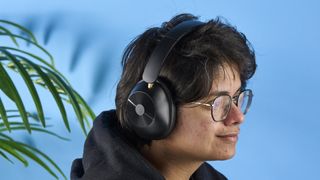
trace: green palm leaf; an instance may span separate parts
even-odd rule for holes
[[[60,88],[64,90],[69,97],[71,103],[76,114],[78,120],[81,126],[81,127],[85,134],[87,134],[86,131],[83,120],[83,115],[81,111],[80,107],[74,94],[74,92],[61,78],[51,71],[52,70],[47,69],[48,73],[48,74],[55,82]]]
[[[51,168],[48,165],[44,160],[49,162],[64,178],[65,179],[67,179],[63,172],[62,171],[56,164],[55,162],[42,152],[26,144],[19,142],[6,140],[4,139],[0,139],[0,148],[4,150],[15,157],[19,160],[26,166],[28,166],[28,163],[22,155],[24,155],[30,158],[41,166],[48,172],[57,179],[59,179],[58,178],[57,174],[53,172]],[[44,159],[43,161],[40,157],[44,158]]]
[[[17,159],[21,162],[26,166],[28,166],[28,162],[23,156],[29,157],[31,159],[37,163],[45,169],[52,175],[57,178],[58,178],[56,174],[52,170],[48,165],[52,165],[66,180],[66,177],[60,168],[56,165],[52,159],[51,159],[46,155],[37,149],[25,144],[18,142],[15,141],[11,138],[3,133],[3,132],[7,131],[7,128],[3,128],[5,124],[1,123],[0,124],[0,151],[0,155],[11,162],[12,162],[7,155],[1,151],[4,151],[8,153]],[[55,133],[45,129],[46,128],[42,128],[40,124],[32,123],[30,123],[30,126],[33,131],[35,131],[48,134],[63,140],[68,140],[68,139],[60,136]],[[25,130],[24,124],[20,122],[10,122],[11,129],[12,131],[21,130]],[[43,161],[40,157],[41,157],[48,162]]]
[[[31,131],[27,115],[24,105],[20,96],[13,82],[8,74],[0,62],[0,80],[1,78],[0,88],[4,93],[14,101],[20,113],[25,126],[29,133],[31,133]]]
[[[0,138],[2,138],[13,141],[14,140],[10,137],[2,133],[0,133]]]
[[[31,61],[28,60],[28,59],[21,57],[18,58],[23,58],[24,62],[28,65],[34,70],[36,71],[39,76],[44,82],[46,86],[50,91],[54,98],[57,104],[63,119],[65,125],[69,132],[70,132],[70,128],[65,108],[59,94],[57,90],[53,84],[50,78],[46,73],[42,71],[40,67]]]
[[[20,154],[11,146],[10,145],[9,146],[7,142],[15,142],[13,141],[2,139],[0,137],[0,149],[4,150],[5,151],[10,154],[18,160],[24,164],[24,166],[28,166],[28,161]]]
[[[1,49],[14,51],[30,56],[35,59],[39,61],[52,69],[55,69],[54,65],[53,65],[49,63],[45,60],[42,58],[38,56],[33,54],[26,51],[15,48],[4,46],[0,46]]]
[[[1,96],[0,99],[0,114],[1,118],[3,121],[6,127],[9,131],[9,132],[11,131],[10,126],[10,124],[8,120],[7,114],[5,108],[1,99]]]
[[[27,66],[26,68],[30,69],[36,72],[40,79],[44,82],[46,86],[50,85],[51,83],[50,79],[57,85],[51,88],[55,88],[60,94],[67,95],[69,98],[68,102],[72,105],[74,110],[76,114],[81,127],[85,134],[86,134],[86,129],[84,124],[85,118],[87,115],[91,117],[92,120],[96,117],[91,109],[79,94],[68,85],[60,76],[53,71],[46,67],[41,66],[41,67],[36,66],[33,62],[23,57],[19,56],[18,55],[19,59],[23,60],[22,63],[23,64]],[[68,121],[64,120],[66,127],[68,127]],[[46,71],[47,73],[43,72]]]
[[[14,44],[18,47],[19,47],[19,45],[16,40],[14,36],[14,34],[13,34],[8,30],[5,28],[1,26],[0,25],[0,30],[1,30],[6,33],[2,33],[0,34],[5,34],[5,35],[10,37]]]
[[[9,156],[5,156],[7,155],[0,150],[0,155],[10,162],[13,163],[13,161],[12,160],[7,157]]]
[[[68,141],[70,139],[61,136],[51,131],[44,129],[46,128],[41,128],[40,124],[30,123],[30,127],[32,131],[34,131],[51,135],[58,138],[62,140]],[[19,130],[25,130],[25,127],[23,123],[19,122],[10,122],[11,129],[12,131]],[[3,132],[8,131],[8,129],[6,128],[4,128],[4,124],[2,123],[0,123],[0,133]]]
[[[5,37],[9,37],[18,48],[11,47],[1,44],[0,49],[0,90],[11,100],[15,103],[17,110],[10,110],[6,109],[5,102],[0,97],[0,156],[12,163],[11,157],[15,158],[26,166],[29,166],[26,157],[37,163],[53,176],[58,179],[57,171],[66,179],[66,177],[59,167],[49,157],[39,150],[28,145],[17,141],[10,137],[10,134],[17,131],[26,130],[30,133],[33,131],[53,136],[63,140],[69,140],[47,129],[45,116],[42,104],[35,85],[35,83],[49,90],[55,101],[62,117],[66,129],[70,132],[70,128],[65,107],[63,101],[67,102],[71,104],[81,127],[84,133],[87,133],[86,127],[90,124],[88,119],[94,119],[95,115],[91,109],[81,96],[74,90],[68,80],[55,67],[53,58],[51,54],[38,44],[36,39],[31,32],[18,24],[3,20],[0,20],[0,36]],[[22,99],[16,87],[14,82],[8,74],[7,69],[18,73],[23,79],[33,99],[36,110],[36,115],[27,112]],[[47,56],[46,59],[34,54],[20,48],[18,42],[22,41],[28,42]],[[3,24],[7,26],[12,26],[18,30],[24,32],[27,36],[20,36],[3,26]],[[30,123],[31,118],[41,123]],[[23,120],[17,121],[18,118]]]
[[[88,105],[84,99],[75,91],[74,92],[75,94],[78,102],[83,106],[85,110],[85,114],[89,116],[92,120],[96,118],[96,116],[92,110]]]
[[[41,46],[33,41],[30,40],[22,36],[17,35],[13,34],[10,31],[5,33],[0,33],[0,36],[10,36],[12,40],[13,40],[17,43],[14,44],[18,45],[16,39],[17,38],[27,42],[35,46],[43,52],[49,57],[50,61],[52,67],[54,67],[54,60],[52,55],[46,50]],[[14,49],[10,49],[12,50],[16,50],[15,47]],[[44,60],[42,59],[42,61],[46,61]],[[22,53],[24,53],[23,51]]]
[[[28,35],[33,42],[37,43],[37,41],[32,32],[31,32],[27,29],[20,25],[9,21],[4,20],[0,20],[0,23],[2,23],[10,25],[14,27],[15,27]]]
[[[37,110],[38,114],[38,116],[43,126],[45,127],[45,124],[44,115],[41,102],[39,96],[33,83],[28,73],[24,68],[22,64],[17,60],[15,56],[12,55],[12,54],[5,50],[1,50],[1,47],[0,50],[11,62],[13,62],[23,78],[31,94]]]

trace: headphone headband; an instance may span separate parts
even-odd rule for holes
[[[192,31],[197,27],[205,23],[202,22],[193,20],[188,20],[190,21],[185,21],[179,24],[167,33],[165,36],[156,47],[152,54],[151,55],[145,68],[143,74],[143,81],[147,82],[148,83],[154,83],[156,80],[159,74],[163,64],[173,48],[180,40],[182,38],[186,35]]]

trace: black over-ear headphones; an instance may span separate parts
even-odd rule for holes
[[[156,47],[152,53],[144,70],[142,80],[136,84],[129,95],[126,107],[126,120],[130,128],[139,136],[145,139],[151,140],[164,138],[169,135],[175,125],[176,117],[176,108],[169,90],[165,83],[158,78],[162,65],[175,45],[185,36],[191,32],[197,27],[203,24],[203,22],[192,20],[182,22],[169,31]]]

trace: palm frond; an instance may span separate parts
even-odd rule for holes
[[[32,123],[30,123],[30,127],[32,131],[43,133],[50,135],[51,135],[62,140],[69,141],[69,139],[61,136],[57,134],[42,127],[41,126],[40,124]],[[25,127],[23,123],[19,122],[10,122],[11,130],[11,131],[22,130],[24,131],[25,129]],[[8,131],[9,130],[5,127],[4,123],[0,123],[0,133]]]
[[[38,116],[43,126],[45,127],[44,113],[40,99],[36,89],[28,73],[20,62],[20,61],[17,60],[16,57],[7,51],[5,50],[1,50],[1,47],[0,50],[10,61],[14,63],[20,74],[24,80],[30,92],[36,107],[38,114]]]
[[[68,95],[71,105],[72,105],[75,112],[78,120],[81,126],[81,127],[85,134],[87,134],[86,131],[86,129],[83,122],[83,114],[81,111],[79,103],[78,103],[74,93],[74,90],[65,83],[62,79],[49,69],[47,69],[49,75],[51,79],[53,79],[56,84]]]
[[[10,36],[13,41],[14,39],[14,41],[18,48],[19,47],[17,42],[16,39],[19,39],[27,42],[35,46],[48,56],[50,61],[50,66],[52,67],[56,66],[54,64],[54,59],[52,55],[46,50],[41,46],[33,41],[29,39],[19,35],[13,34],[9,31],[7,30],[9,32],[1,33],[0,32],[0,36]],[[41,58],[40,57],[40,61],[43,63],[44,60]],[[13,50],[17,50],[15,49],[10,49]],[[24,53],[23,51],[22,53]],[[27,55],[29,55],[28,53]]]
[[[13,34],[7,29],[1,26],[0,25],[0,30],[4,32],[0,34],[5,34],[5,35],[10,37],[14,44],[18,47],[19,47],[19,45],[15,37],[14,38],[14,34]]]
[[[53,170],[48,166],[53,166],[66,180],[66,177],[59,167],[55,164],[53,160],[39,150],[23,143],[15,141],[9,136],[3,133],[7,131],[9,131],[5,127],[4,123],[0,123],[0,155],[4,158],[11,162],[13,161],[5,154],[5,151],[8,155],[9,154],[18,160],[26,166],[28,166],[28,161],[25,157],[29,158],[41,166],[46,170],[52,175],[58,179],[57,174],[53,172]],[[68,139],[58,135],[55,133],[44,128],[38,123],[30,123],[30,128],[34,131],[41,133],[43,133],[56,137],[63,140],[68,140]],[[25,130],[24,124],[20,122],[14,121],[15,122],[10,122],[11,130],[11,131],[24,130]],[[12,116],[13,119],[16,116]]]
[[[28,166],[28,161],[22,156],[25,156],[31,159],[42,167],[53,176],[57,179],[58,179],[58,177],[56,173],[49,167],[49,165],[53,166],[64,178],[65,179],[67,179],[65,175],[55,162],[41,151],[26,144],[20,142],[3,139],[0,138],[0,148],[20,161],[26,166]]]
[[[70,132],[70,128],[69,123],[67,116],[66,111],[61,98],[58,91],[55,87],[50,78],[41,68],[42,67],[34,63],[26,58],[18,56],[24,60],[24,64],[28,65],[28,66],[34,70],[36,71],[39,76],[43,81],[53,96],[57,104],[63,119],[65,125],[69,132]]]
[[[12,80],[0,62],[0,80],[1,78],[0,88],[16,105],[19,110],[20,114],[25,126],[29,133],[31,133],[31,131],[27,115],[26,110],[20,95],[19,94],[16,87],[13,82]]]
[[[9,140],[14,141],[11,137],[2,133],[0,133],[0,138],[3,138]]]
[[[20,154],[11,146],[7,144],[9,143],[6,142],[15,142],[13,141],[8,140],[4,139],[1,139],[0,137],[0,150],[1,148],[4,152],[5,151],[14,157],[18,160],[23,163],[24,166],[28,166],[28,161]]]
[[[0,157],[2,157],[10,162],[12,157],[16,159],[27,167],[29,159],[37,163],[53,176],[58,179],[58,173],[66,179],[65,175],[52,159],[39,150],[29,145],[16,141],[10,137],[10,134],[17,131],[26,130],[30,133],[33,131],[53,136],[63,140],[69,140],[47,129],[45,114],[36,86],[44,87],[53,96],[61,115],[66,129],[70,132],[70,126],[64,102],[71,104],[81,127],[85,135],[87,131],[86,127],[89,127],[89,119],[93,120],[96,116],[91,109],[77,91],[73,89],[70,82],[56,69],[52,55],[39,44],[33,34],[25,28],[15,23],[4,20],[0,20],[0,36],[9,38],[16,47],[11,47],[0,43],[0,91],[10,100],[15,104],[17,110],[11,110],[7,109],[4,99],[0,97]],[[23,96],[18,91],[17,85],[10,75],[8,71],[13,71],[22,77],[30,94],[37,112],[34,114],[29,113],[24,105]],[[40,51],[44,58],[27,50],[21,48],[18,43],[22,42],[26,42]],[[21,32],[27,36],[20,36],[4,26],[10,26]],[[29,122],[32,119],[38,123]]]
[[[0,116],[4,123],[4,124],[10,133],[11,130],[10,127],[10,124],[8,120],[7,114],[5,108],[1,99],[1,96],[0,98]]]
[[[1,20],[0,18],[0,23],[7,24],[5,25],[10,25],[18,29],[24,33],[28,35],[33,42],[37,43],[37,41],[35,37],[32,32],[20,25],[16,23],[9,21],[5,20]]]
[[[0,52],[2,53],[2,57],[0,57],[0,61],[9,61],[8,66],[13,69],[20,74],[25,81],[35,103],[36,108],[43,126],[45,126],[44,115],[40,99],[34,86],[33,83],[38,84],[40,80],[43,86],[49,89],[55,100],[57,104],[66,128],[70,131],[70,129],[67,116],[66,111],[62,102],[64,98],[59,95],[66,95],[69,100],[68,102],[72,105],[78,120],[83,131],[86,135],[86,129],[84,123],[88,118],[83,117],[89,115],[92,120],[95,116],[93,112],[78,94],[76,91],[74,91],[67,79],[50,64],[40,57],[31,53],[15,48],[3,46],[0,46]],[[43,66],[35,63],[27,57],[15,54],[11,54],[10,50],[11,51],[19,52],[26,55],[39,61],[46,66]],[[13,99],[10,92],[5,92],[7,88],[3,88],[3,90],[8,97]],[[13,34],[12,37],[24,40],[29,40],[25,38]],[[52,56],[48,52],[43,49],[40,49],[44,52],[51,58]],[[36,80],[31,78],[36,76],[40,77]],[[30,42],[34,44],[33,40]],[[42,46],[36,45],[38,47]],[[25,121],[26,123],[29,121]]]
[[[10,159],[9,159],[7,155],[0,150],[0,155],[7,160],[12,163],[14,162]]]
[[[0,46],[0,49],[7,50],[15,51],[29,56],[39,61],[52,69],[55,69],[54,65],[53,65],[49,63],[45,60],[42,58],[38,56],[33,54],[26,51],[15,48],[4,46]],[[53,60],[52,61],[53,63]]]

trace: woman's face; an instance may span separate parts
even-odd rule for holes
[[[244,120],[244,116],[234,103],[232,105],[229,114],[223,122],[217,122],[213,121],[210,107],[202,106],[196,106],[188,104],[179,107],[177,117],[177,123],[172,133],[160,143],[166,147],[167,153],[171,153],[177,158],[190,158],[190,160],[197,160],[201,161],[212,160],[223,160],[232,158],[235,154],[238,137],[240,130],[240,125]],[[241,82],[238,73],[226,65],[223,71],[221,68],[220,77],[212,83],[210,94],[213,96],[207,99],[213,99],[216,93],[223,91],[228,93],[232,97],[237,94],[241,86]]]

